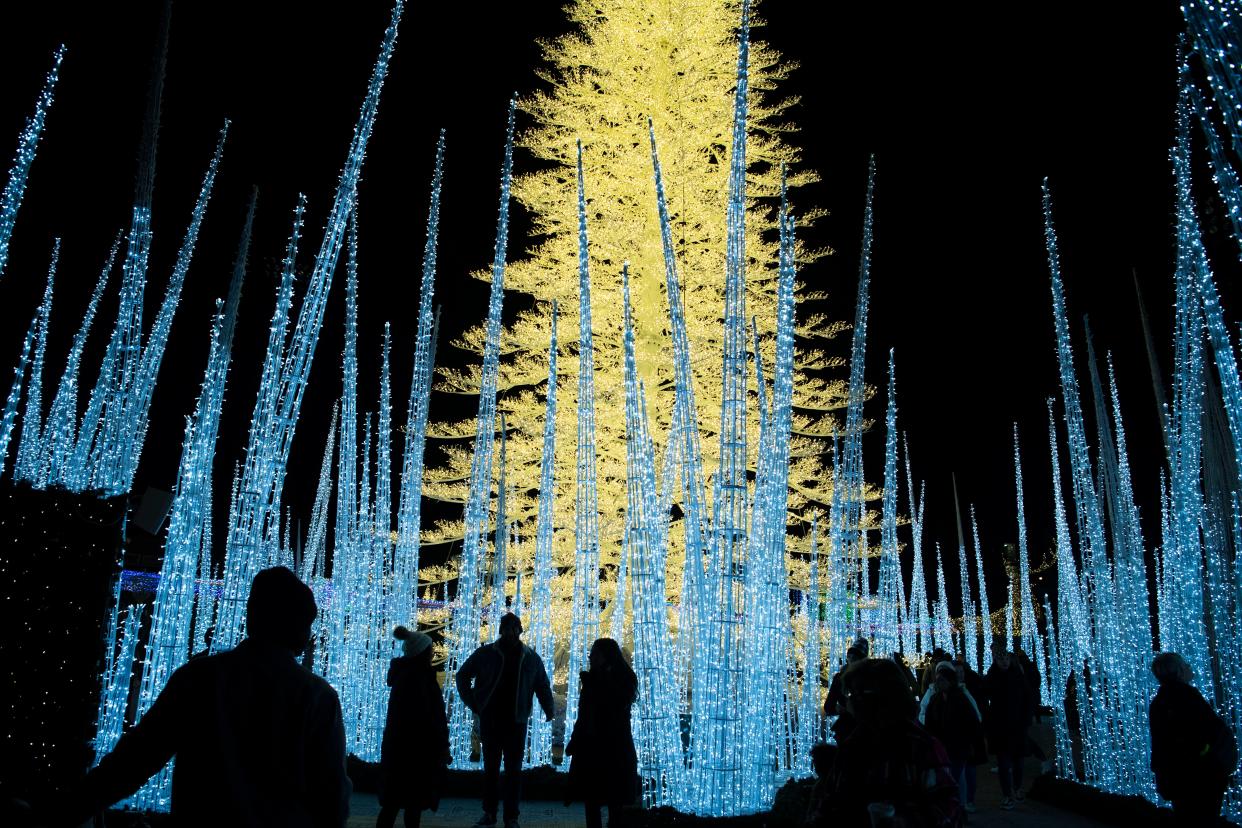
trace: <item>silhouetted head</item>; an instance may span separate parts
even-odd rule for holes
[[[900,668],[893,662],[887,659],[865,659],[847,669],[843,676],[843,685],[849,710],[859,721],[881,729],[915,718],[919,706],[912,696],[907,681]]]
[[[311,636],[311,626],[318,613],[313,592],[287,567],[273,567],[259,572],[253,580],[247,604],[246,628],[250,638],[278,645],[300,654],[305,650]]]
[[[1012,655],[1003,645],[998,643],[992,646],[993,663],[998,666],[1000,670],[1006,670],[1010,668],[1012,661]]]
[[[589,661],[591,669],[606,669],[613,668],[626,663],[624,656],[618,642],[611,638],[599,638],[594,641],[589,653]]]
[[[937,686],[940,689],[947,689],[958,686],[959,681],[957,669],[951,662],[943,661],[936,664],[934,672]]]
[[[505,613],[501,618],[499,623],[500,641],[505,644],[510,645],[517,643],[523,630],[522,624],[520,618],[516,615],[512,613]]]
[[[867,659],[867,651],[852,644],[847,650],[846,657],[847,665],[851,665]]]
[[[431,653],[432,639],[427,635],[416,630],[412,630],[404,626],[397,626],[393,631],[394,638],[402,642],[403,655],[410,657],[417,657],[424,654],[428,660]]]
[[[1179,683],[1189,684],[1193,679],[1193,672],[1190,666],[1180,654],[1173,652],[1162,652],[1155,657],[1151,666],[1152,672],[1160,685]]]

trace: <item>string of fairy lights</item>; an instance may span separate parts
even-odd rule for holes
[[[420,566],[421,498],[429,403],[438,331],[434,297],[445,138],[436,143],[412,374],[397,490],[393,490],[391,335],[382,332],[376,413],[360,412],[358,180],[404,7],[398,0],[382,42],[310,276],[295,302],[294,276],[307,200],[299,196],[281,270],[244,461],[237,466],[227,510],[227,543],[217,568],[212,548],[212,469],[255,207],[250,202],[227,299],[217,303],[199,398],[187,423],[160,572],[121,571],[109,616],[95,744],[100,756],[148,709],[175,669],[195,652],[230,649],[243,637],[249,581],[263,566],[290,564],[313,588],[321,607],[308,664],[341,694],[349,750],[363,760],[378,759],[394,623],[414,623],[438,633],[454,765],[471,768],[472,719],[452,681],[470,651],[494,637],[499,614],[516,611],[566,703],[563,722],[531,724],[525,755],[535,765],[555,762],[557,733],[574,726],[578,681],[593,640],[607,629],[631,654],[640,689],[633,725],[646,804],[717,816],[763,811],[785,779],[810,773],[810,748],[824,737],[824,681],[859,635],[879,654],[946,649],[987,668],[995,639],[1024,648],[1041,671],[1041,700],[1053,708],[1058,774],[1113,792],[1157,798],[1148,763],[1149,662],[1156,649],[1180,651],[1192,665],[1201,691],[1236,728],[1242,726],[1242,506],[1242,379],[1198,219],[1190,132],[1199,124],[1213,182],[1242,243],[1242,186],[1230,157],[1242,149],[1242,86],[1228,30],[1238,18],[1236,4],[1185,3],[1188,32],[1172,151],[1176,220],[1174,356],[1157,540],[1143,537],[1112,355],[1104,378],[1088,335],[1085,345],[1090,390],[1080,387],[1058,247],[1051,185],[1044,183],[1043,205],[1060,394],[1047,404],[1055,547],[1050,559],[1030,560],[1019,434],[1013,428],[1017,546],[1004,560],[1004,605],[989,600],[989,560],[973,505],[956,551],[961,613],[951,616],[942,547],[925,548],[923,487],[913,478],[909,446],[898,430],[895,356],[889,351],[882,498],[878,526],[864,508],[862,440],[875,174],[869,167],[845,424],[833,437],[834,485],[827,515],[807,514],[808,537],[788,536],[797,274],[795,222],[782,184],[775,319],[746,318],[746,202],[750,4],[742,3],[730,154],[718,469],[705,473],[680,278],[654,124],[648,122],[655,201],[663,245],[674,412],[660,458],[637,365],[628,265],[622,268],[626,506],[622,548],[611,594],[601,580],[588,201],[583,166],[591,147],[577,144],[578,299],[574,556],[568,567],[552,555],[557,513],[554,460],[559,350],[556,304],[551,310],[537,516],[511,515],[506,420],[497,405],[516,102],[509,106],[461,557],[446,566]],[[117,494],[131,489],[158,373],[222,155],[227,122],[206,171],[164,298],[148,331],[142,323],[150,230],[154,146],[144,147],[129,232],[115,243],[97,280],[49,406],[42,386],[60,242],[53,246],[46,289],[25,337],[0,423],[0,472],[13,450],[12,477],[36,488]],[[336,267],[344,252],[346,276],[340,398],[334,407],[304,549],[281,502],[289,455]],[[0,199],[0,272],[63,58],[59,49]],[[77,415],[85,344],[123,243],[118,310],[83,416]],[[166,767],[128,803],[140,809],[167,809],[170,774]],[[671,571],[670,537],[680,527],[686,552],[681,572]],[[767,367],[760,357],[760,330],[776,332],[775,360]],[[1038,600],[1031,579],[1053,569],[1056,589]],[[1199,91],[1190,55],[1198,55],[1211,97]],[[571,600],[558,602],[553,584],[572,578]],[[1204,394],[1214,377],[1219,384],[1219,413]],[[1239,816],[1242,790],[1228,794],[1227,811]],[[1203,425],[1213,415],[1224,425],[1217,435]],[[902,555],[912,558],[907,590]]]

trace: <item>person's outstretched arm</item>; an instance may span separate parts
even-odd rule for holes
[[[477,671],[477,657],[478,649],[462,663],[456,674],[455,681],[458,695],[469,710],[475,711],[475,694],[472,683]]]

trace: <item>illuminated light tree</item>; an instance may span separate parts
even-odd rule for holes
[[[986,578],[983,565],[982,548],[979,538],[978,524],[973,503],[970,508],[974,560],[978,582],[977,586],[979,602],[979,625],[978,629],[981,672],[986,672],[991,664],[991,647],[993,639],[993,629],[987,593]],[[1007,628],[1004,645],[1006,649],[1012,649],[1014,640],[1011,629]],[[969,619],[964,620],[969,625]],[[1012,612],[1008,617],[1012,618]]]
[[[798,763],[795,771],[801,775],[809,775],[813,771],[810,750],[814,745],[822,741],[822,681],[822,631],[820,619],[822,611],[817,540],[817,518],[812,514],[810,533],[810,563],[807,588],[803,593],[803,602],[806,618],[803,640],[804,657],[801,702],[798,714],[799,740]]]
[[[424,462],[431,382],[438,325],[438,311],[433,315],[433,307],[445,137],[442,129],[437,142],[432,180],[420,292],[413,373],[407,413],[394,563],[394,592],[397,597],[396,619],[406,618],[413,629],[418,617],[417,593],[420,549],[421,505],[424,475]]]
[[[926,651],[930,642],[930,617],[926,588],[925,563],[923,556],[922,531],[922,513],[923,493],[916,501],[914,481],[911,473],[908,443],[903,434],[903,442],[912,538],[912,571],[909,598],[909,608],[907,612],[906,634],[903,638],[904,652],[909,653],[920,653]]]
[[[599,632],[600,539],[597,488],[597,453],[595,403],[595,375],[585,189],[582,162],[582,145],[578,142],[577,187],[578,200],[579,346],[577,401],[577,424],[574,573],[568,667],[568,687],[565,722],[566,732],[571,732],[578,713],[579,672],[587,666],[589,651]]]
[[[699,0],[656,7],[632,0],[608,0],[604,4],[574,3],[566,14],[581,30],[546,46],[552,89],[521,101],[536,125],[518,140],[548,167],[515,180],[514,197],[532,212],[540,239],[528,257],[510,265],[506,285],[538,300],[507,328],[500,386],[509,421],[515,492],[511,511],[526,522],[534,518],[542,429],[542,405],[525,392],[543,380],[542,354],[551,300],[560,300],[564,344],[574,348],[576,283],[561,265],[577,255],[577,203],[571,186],[576,136],[586,146],[585,183],[590,196],[597,413],[598,491],[603,569],[611,574],[622,539],[625,490],[619,262],[630,259],[639,376],[649,389],[653,436],[660,465],[682,433],[677,424],[678,368],[665,358],[668,299],[661,218],[652,208],[654,186],[646,153],[648,117],[659,137],[665,173],[670,249],[681,271],[686,337],[696,357],[689,368],[703,419],[706,461],[714,466],[720,392],[714,372],[723,350],[718,315],[725,293],[723,260],[737,25],[742,1]],[[764,326],[760,338],[769,365],[775,346],[776,267],[775,210],[782,161],[797,169],[797,152],[791,145],[786,108],[795,101],[779,99],[778,89],[791,65],[761,43],[752,45],[747,213],[747,301]],[[845,328],[813,312],[799,318],[791,508],[795,517],[808,499],[827,505],[829,478],[820,463],[831,432],[830,411],[841,406],[842,389],[816,372],[838,365],[822,348]],[[570,406],[562,406],[558,425],[558,497],[568,503],[574,495],[576,422]],[[462,450],[428,477],[427,496],[462,501],[470,454]],[[460,372],[441,370],[441,389],[473,394],[481,387],[476,368]],[[680,531],[673,539],[668,587],[673,597],[697,592],[681,585],[684,550]],[[574,557],[568,533],[556,546],[558,562],[567,567]],[[481,326],[465,334],[461,345],[478,351],[486,336]],[[424,541],[454,541],[458,527],[445,524]],[[813,174],[799,171],[789,178],[794,187],[813,181]],[[439,434],[466,437],[467,427],[443,425]],[[574,394],[574,374],[564,372],[561,394]],[[674,500],[682,513],[694,512],[677,486]],[[801,248],[799,261],[813,261],[824,252]],[[802,287],[796,295],[803,302],[821,295]],[[748,465],[756,468],[756,445],[751,444]],[[806,210],[799,219],[811,222],[816,213]],[[750,429],[757,429],[756,412],[750,411]]]
[[[491,606],[488,614],[489,628],[489,637],[499,637],[499,620],[507,609],[505,592],[508,570],[507,549],[509,538],[507,508],[507,426],[504,412],[499,412],[500,424],[500,447],[497,480],[497,502],[491,571]]]
[[[0,276],[4,271],[8,256],[11,237],[30,171],[52,102],[60,68],[65,54],[65,47],[63,43],[54,54],[52,67],[47,76],[43,88],[37,101],[35,111],[19,135],[17,148],[6,185],[0,195]]]
[[[551,685],[554,670],[556,642],[553,620],[552,581],[555,575],[552,546],[554,525],[555,488],[554,484],[557,392],[558,307],[554,301],[551,318],[546,389],[543,450],[540,468],[540,482],[533,568],[533,584],[529,617],[525,619],[529,629],[528,640],[543,661]],[[531,721],[528,731],[527,761],[534,766],[550,765],[552,761],[552,724],[536,715]]]
[[[643,387],[637,373],[629,289],[628,264],[622,272],[623,319],[626,380],[627,474],[626,553],[633,563],[633,599],[634,669],[639,681],[641,704],[635,728],[644,806],[677,806],[686,800],[685,771],[680,729],[680,703],[669,632],[665,578],[669,528],[656,486],[654,448],[650,435]]]
[[[119,643],[115,643],[113,634],[105,639],[108,652],[107,665],[101,679],[101,695],[95,735],[93,742],[95,763],[111,752],[120,738],[124,728],[136,651],[142,620],[146,604],[130,604],[119,615],[116,626],[121,632]]]
[[[905,611],[905,602],[897,537],[897,495],[898,491],[897,468],[897,444],[895,375],[894,352],[890,348],[888,364],[888,397],[885,424],[885,456],[878,608],[879,616],[876,631],[877,652],[890,653],[903,649],[900,631]]]
[[[121,239],[118,233],[94,289],[82,321],[74,337],[62,376],[44,428],[43,453],[39,475],[45,485],[61,483],[77,438],[78,422],[77,404],[81,363],[87,339],[110,273],[115,263]]]
[[[27,392],[21,432],[14,467],[14,479],[34,482],[38,472],[42,435],[42,378],[46,352],[54,284],[60,250],[60,238],[54,241],[44,296],[38,310],[34,344],[34,354],[30,369],[30,380]]]
[[[15,425],[21,394],[30,360],[31,351],[41,317],[42,307],[36,312],[26,335],[17,365],[14,369],[14,378],[7,396],[2,420],[0,420],[0,474],[2,474]]]
[[[1041,701],[1046,703],[1052,698],[1053,686],[1051,682],[1050,665],[1037,628],[1031,592],[1031,577],[1025,511],[1025,502],[1019,440],[1017,424],[1013,423],[1017,526],[1018,534],[1018,559],[1019,585],[1021,590],[1020,609],[1020,634],[1024,647],[1041,671]]]
[[[365,97],[321,241],[287,349],[284,342],[288,305],[284,305],[286,316],[276,318],[269,344],[269,357],[275,359],[271,372],[265,369],[250,434],[241,484],[243,497],[230,530],[226,562],[225,602],[212,649],[224,649],[234,646],[240,638],[244,624],[244,608],[249,585],[264,556],[262,552],[272,526],[279,521],[281,496],[288,458],[333,275],[335,271],[382,88],[396,40],[404,0],[397,0]],[[291,275],[294,260],[290,257],[286,264]]]
[[[514,126],[516,101],[510,101],[502,166],[499,207],[487,320],[488,335],[483,350],[479,408],[476,420],[469,489],[464,511],[464,539],[458,568],[457,587],[450,623],[449,650],[445,668],[445,689],[450,729],[450,747],[456,767],[468,764],[472,715],[455,691],[456,671],[479,643],[481,630],[481,608],[483,596],[482,568],[485,560],[489,505],[492,482],[492,461],[495,438],[496,401],[499,366],[501,324],[508,231]]]

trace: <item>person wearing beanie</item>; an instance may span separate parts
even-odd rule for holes
[[[830,728],[835,740],[839,745],[852,731],[856,723],[855,718],[847,706],[844,688],[844,674],[855,665],[868,659],[869,646],[866,639],[861,638],[847,649],[845,665],[836,673],[830,683],[829,691],[825,699],[824,716],[836,717]]]
[[[447,767],[450,762],[448,725],[443,699],[432,663],[432,639],[424,633],[399,625],[392,634],[401,643],[403,655],[391,660],[386,683],[391,689],[381,747],[379,801],[381,808],[376,824],[377,828],[393,828],[398,811],[404,809],[405,828],[418,828],[422,809],[437,810]]]
[[[455,676],[456,688],[462,701],[478,718],[484,766],[483,814],[475,828],[491,828],[495,826],[499,796],[501,759],[504,765],[504,828],[518,828],[522,758],[524,753],[527,725],[532,709],[532,697],[536,696],[547,720],[551,721],[554,714],[554,703],[548,675],[540,656],[520,640],[522,626],[520,618],[512,613],[505,613],[499,621],[500,638],[496,642],[480,646],[463,663]]]
[[[175,825],[194,828],[281,826],[285,828],[339,828],[346,823],[352,786],[345,772],[345,738],[340,702],[333,687],[297,662],[311,636],[311,626],[318,612],[312,591],[285,567],[261,570],[253,580],[247,604],[246,639],[231,650],[194,659],[175,670],[153,705],[84,779],[66,789],[42,821],[54,825],[78,825],[100,810],[131,795],[174,757],[171,810]]]
[[[934,666],[934,681],[921,702],[919,720],[942,744],[950,760],[950,772],[959,785],[959,800],[967,814],[976,811],[974,803],[977,778],[973,772],[975,765],[980,759],[978,748],[983,738],[982,715],[976,701],[960,680],[958,668],[950,661],[941,661]]]

